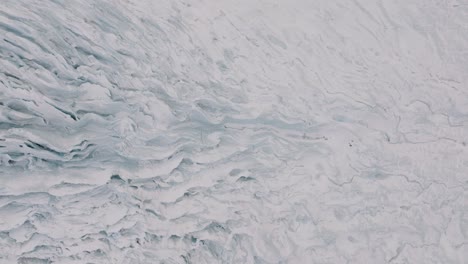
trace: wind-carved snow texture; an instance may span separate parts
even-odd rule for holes
[[[468,263],[468,192],[468,2],[461,0],[352,0],[233,1],[65,0],[1,0],[0,5],[0,263],[400,263]]]

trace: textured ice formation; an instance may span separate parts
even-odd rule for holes
[[[0,0],[0,263],[321,263],[468,263],[468,238],[468,128],[468,2],[461,0],[283,0],[202,0],[198,1],[162,0]]]

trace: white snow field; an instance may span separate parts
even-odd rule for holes
[[[115,264],[191,263],[394,264],[468,264],[468,0],[41,0],[0,0],[0,263]]]

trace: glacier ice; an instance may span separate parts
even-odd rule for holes
[[[468,129],[468,5],[465,1],[389,0],[193,1],[105,0],[1,0],[0,5],[0,263],[445,263],[464,263],[468,262],[467,155]]]

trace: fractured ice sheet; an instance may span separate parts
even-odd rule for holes
[[[468,3],[463,0],[293,0],[289,1],[231,0],[210,1],[128,0],[0,0],[0,263],[401,263],[467,263],[468,241],[468,154]]]

